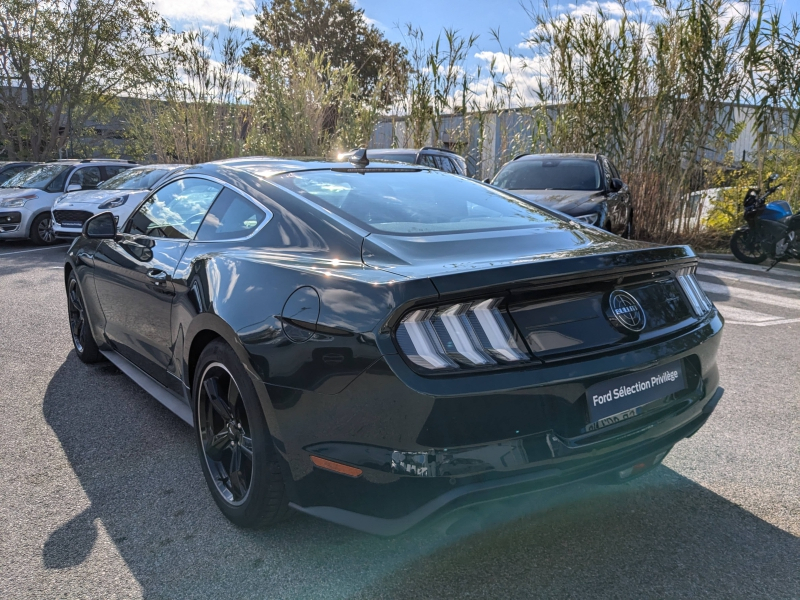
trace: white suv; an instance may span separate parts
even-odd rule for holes
[[[35,244],[51,244],[57,241],[52,225],[51,207],[57,197],[80,190],[97,188],[99,184],[132,167],[137,163],[130,161],[107,159],[87,159],[83,160],[60,160],[41,164],[28,168],[0,185],[0,240],[30,238]]]
[[[158,164],[131,168],[119,174],[100,185],[97,189],[75,192],[63,195],[55,200],[52,210],[53,231],[58,238],[73,239],[81,234],[83,223],[95,214],[108,211],[113,213],[118,224],[122,226],[130,215],[149,192],[178,170],[189,166],[173,164]]]

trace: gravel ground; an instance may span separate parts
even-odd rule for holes
[[[611,487],[581,486],[470,509],[393,539],[375,538],[301,515],[267,532],[244,532],[229,524],[217,510],[203,482],[190,429],[109,364],[85,366],[74,356],[67,326],[62,273],[64,246],[40,250],[29,245],[0,242],[0,286],[4,303],[0,323],[0,364],[5,370],[0,395],[0,479],[0,598],[465,598],[670,598],[707,597],[800,598],[800,378],[797,355],[800,307],[765,305],[735,296],[739,289],[800,301],[800,292],[780,289],[781,282],[800,283],[800,274],[788,270],[762,277],[773,287],[706,277],[714,285],[730,285],[731,294],[712,297],[724,312],[729,305],[739,320],[749,310],[762,315],[772,309],[787,322],[771,326],[727,325],[719,361],[725,396],[706,426],[695,436],[678,444],[660,468],[633,483]],[[734,263],[713,268],[754,275]]]

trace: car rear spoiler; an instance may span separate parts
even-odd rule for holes
[[[607,253],[598,253],[560,258],[550,255],[538,256],[536,260],[520,264],[431,276],[431,280],[442,297],[482,290],[522,288],[531,287],[544,282],[549,286],[578,279],[608,278],[609,274],[640,272],[650,267],[684,264],[697,264],[697,258],[690,246],[666,246]]]

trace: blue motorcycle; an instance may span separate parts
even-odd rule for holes
[[[731,252],[739,261],[750,264],[759,264],[769,258],[774,261],[770,269],[780,261],[792,258],[800,258],[800,246],[796,245],[799,240],[796,233],[800,228],[800,214],[793,214],[790,206],[786,201],[766,202],[768,197],[783,186],[781,185],[770,186],[779,176],[773,173],[766,181],[766,190],[762,193],[760,188],[749,188],[744,200],[744,217],[747,224],[735,231],[730,241]]]

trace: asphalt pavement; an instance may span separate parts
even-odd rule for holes
[[[703,261],[698,278],[727,320],[719,361],[725,395],[704,429],[676,446],[659,468],[636,481],[619,486],[577,486],[469,509],[391,539],[374,537],[300,515],[272,529],[258,532],[241,531],[221,517],[203,481],[190,429],[108,363],[86,367],[75,356],[68,331],[62,267],[66,246],[39,249],[26,243],[0,243],[0,367],[0,598],[399,598],[800,598],[800,271],[758,268],[718,259]]]

